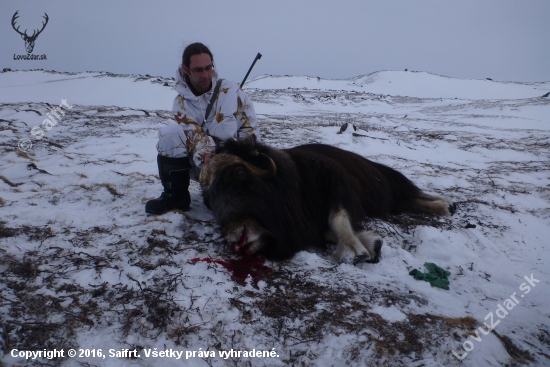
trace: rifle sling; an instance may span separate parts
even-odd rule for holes
[[[212,109],[214,103],[219,92],[220,87],[222,83],[223,79],[218,79],[217,83],[216,83],[214,91],[212,96],[207,107],[204,120],[201,126],[201,128],[203,127],[207,120],[209,116]]]

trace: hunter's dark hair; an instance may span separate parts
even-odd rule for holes
[[[200,54],[204,53],[208,54],[211,58],[212,62],[214,61],[213,56],[211,52],[208,47],[201,43],[197,42],[198,43],[193,43],[187,46],[184,51],[182,57],[182,64],[187,67],[191,66],[190,65],[190,60],[191,56]]]

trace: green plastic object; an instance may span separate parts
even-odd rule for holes
[[[424,266],[428,269],[428,273],[424,273],[416,269],[414,269],[408,274],[413,276],[416,280],[423,280],[429,282],[431,286],[449,290],[449,286],[450,282],[448,279],[448,277],[451,273],[433,263],[425,263]]]

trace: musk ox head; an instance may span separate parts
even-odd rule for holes
[[[274,242],[275,238],[266,227],[265,217],[260,208],[266,208],[269,194],[266,186],[263,181],[273,178],[277,171],[276,166],[272,159],[263,153],[262,158],[268,162],[269,168],[263,169],[253,165],[234,155],[228,154],[216,154],[200,173],[199,181],[202,189],[205,204],[213,211],[216,218],[221,227],[223,233],[233,252],[239,254],[254,254]]]

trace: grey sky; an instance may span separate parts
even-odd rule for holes
[[[482,79],[487,77],[502,81],[550,81],[550,0],[526,0],[520,1],[498,0],[450,1],[438,0],[330,1],[318,0],[286,1],[241,0],[115,1],[19,1],[1,0],[0,5],[0,68],[25,69],[39,68],[62,71],[108,71],[116,73],[137,73],[173,77],[185,45],[197,41],[207,44],[214,54],[216,66],[222,76],[240,82],[257,52],[264,54],[254,69],[251,77],[262,74],[318,76],[324,78],[348,78],[381,70],[418,70],[458,78]],[[12,29],[11,18],[19,9],[21,30],[39,28],[45,11],[49,16],[49,24],[37,40],[33,54],[47,54],[47,61],[31,61],[13,60],[15,54],[26,54],[23,39]]]

